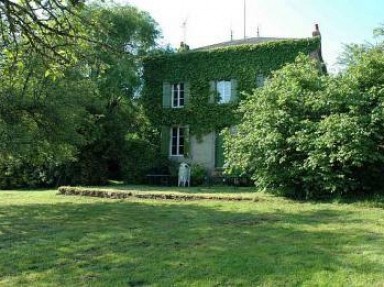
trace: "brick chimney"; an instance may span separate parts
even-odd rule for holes
[[[180,41],[180,47],[178,48],[178,52],[184,52],[189,51],[190,48],[189,45],[188,45],[182,41],[181,43]]]
[[[317,24],[315,24],[315,29],[312,33],[313,38],[314,37],[319,36],[321,36],[319,28],[319,25]]]

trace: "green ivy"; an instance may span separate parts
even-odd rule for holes
[[[142,101],[150,120],[159,131],[162,126],[183,125],[189,125],[189,133],[199,137],[212,131],[216,131],[237,123],[239,119],[235,113],[239,101],[223,104],[213,103],[208,100],[213,96],[210,90],[210,80],[227,80],[236,79],[238,83],[238,91],[249,93],[256,87],[256,77],[260,74],[267,77],[274,71],[291,62],[301,53],[310,54],[319,49],[320,45],[320,37],[305,39],[294,39],[263,43],[255,45],[245,45],[219,48],[211,50],[194,50],[179,53],[148,57],[144,59],[144,85]],[[164,109],[162,105],[163,89],[163,82],[175,83],[180,82],[190,82],[190,98],[187,106],[180,109]],[[239,93],[239,100],[243,99],[243,93]]]

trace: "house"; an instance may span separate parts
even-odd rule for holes
[[[316,58],[322,63],[320,34],[317,25],[312,37],[303,39],[270,38],[260,37],[250,38],[222,43],[191,50],[187,45],[182,43],[181,47],[177,53],[173,53],[149,57],[144,60],[144,85],[142,98],[147,115],[160,132],[161,154],[173,161],[200,165],[211,172],[224,165],[223,144],[220,133],[223,128],[235,126],[239,119],[235,111],[239,102],[244,96],[243,92],[249,93],[255,88],[262,86],[264,81],[273,71],[294,60],[300,52]]]

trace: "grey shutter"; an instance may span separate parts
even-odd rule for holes
[[[167,156],[169,155],[170,147],[170,127],[164,126],[163,126],[161,130],[161,146],[160,150],[161,154]]]
[[[260,75],[257,75],[256,80],[256,86],[257,88],[265,86],[264,85],[264,83],[265,79],[263,75],[262,74],[258,74]]]
[[[184,82],[184,106],[188,106],[190,99],[190,94],[191,96],[190,89],[190,82]]]
[[[231,95],[230,102],[234,102],[237,101],[238,97],[238,81],[236,79],[232,79],[231,82]]]
[[[216,85],[216,81],[210,81],[209,84],[209,97],[208,102],[211,103],[215,103],[216,101],[217,94]]]
[[[188,158],[190,157],[190,141],[189,126],[185,126],[184,129],[184,156]]]
[[[224,166],[225,161],[224,150],[224,145],[223,147],[224,141],[223,136],[218,132],[216,133],[215,148],[215,167],[220,168]]]
[[[163,102],[163,108],[171,108],[172,104],[172,97],[171,84],[168,82],[164,82],[163,85],[163,99],[162,104]]]

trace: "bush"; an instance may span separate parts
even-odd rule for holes
[[[207,179],[207,172],[205,168],[200,165],[196,164],[192,164],[191,167],[191,185],[194,186],[198,186],[203,184]]]
[[[145,175],[151,173],[151,170],[158,169],[162,169],[162,172],[165,172],[165,168],[164,159],[157,157],[156,150],[154,146],[146,139],[138,138],[132,139],[132,138],[126,141],[125,157],[122,161],[122,171],[124,182],[129,183],[145,183]]]
[[[242,116],[242,121],[238,128],[237,134],[226,133],[225,137],[229,171],[234,170],[241,170],[252,175],[252,178],[259,187],[291,197],[300,198],[319,198],[357,194],[366,194],[383,190],[384,184],[382,178],[384,162],[384,150],[382,144],[384,137],[384,56],[382,51],[372,51],[365,55],[357,65],[352,67],[342,76],[328,76],[320,74],[317,63],[301,55],[294,63],[276,72],[263,89],[257,90],[241,103],[239,110]]]
[[[13,158],[9,158],[0,160],[0,189],[10,189],[30,187],[34,188],[51,187],[57,185],[60,178],[59,166],[56,162],[34,163],[26,160]]]

